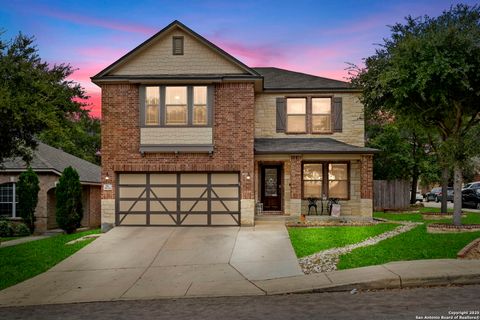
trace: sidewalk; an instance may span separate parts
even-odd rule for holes
[[[469,260],[440,259],[436,260],[424,260],[391,262],[383,265],[366,267],[300,276],[259,281],[254,282],[266,295],[293,293],[324,292],[374,289],[387,289],[423,286],[474,284],[480,283],[480,260]]]

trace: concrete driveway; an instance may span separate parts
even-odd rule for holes
[[[44,273],[0,292],[0,306],[116,300],[127,299],[148,299],[170,297],[259,295],[266,294],[251,281],[303,275],[299,266],[284,225],[279,223],[262,223],[250,228],[226,227],[202,228],[187,227],[173,228],[138,227],[118,227],[103,235],[91,244]]]

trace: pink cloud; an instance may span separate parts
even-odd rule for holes
[[[84,15],[79,15],[72,13],[59,10],[44,6],[36,5],[29,10],[34,10],[38,12],[47,16],[71,22],[82,25],[93,26],[114,30],[128,32],[146,34],[152,34],[157,31],[155,28],[153,28],[138,24],[126,23],[103,19],[94,18]]]

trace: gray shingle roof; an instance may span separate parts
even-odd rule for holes
[[[40,142],[33,154],[33,158],[30,164],[33,170],[52,171],[60,175],[66,167],[71,166],[76,169],[80,177],[80,181],[84,183],[101,183],[101,167],[77,157],[58,149],[52,147]],[[27,164],[19,157],[5,160],[3,164],[4,169],[12,171],[22,171],[27,168]]]
[[[289,90],[298,89],[314,89],[355,89],[347,82],[321,77],[303,73],[272,67],[258,67],[253,69],[258,73],[264,77],[264,89],[291,89]]]
[[[331,138],[259,138],[254,140],[254,146],[255,154],[278,154],[307,153],[311,154],[315,153],[332,154],[367,154],[378,153],[377,149],[355,146],[344,143]]]

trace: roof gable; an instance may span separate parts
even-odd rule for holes
[[[108,78],[108,76],[147,76],[170,75],[216,74],[260,76],[256,72],[223,50],[190,29],[178,21],[174,21],[169,25],[109,66],[93,77],[92,80]],[[172,36],[184,36],[184,55],[172,55]]]

